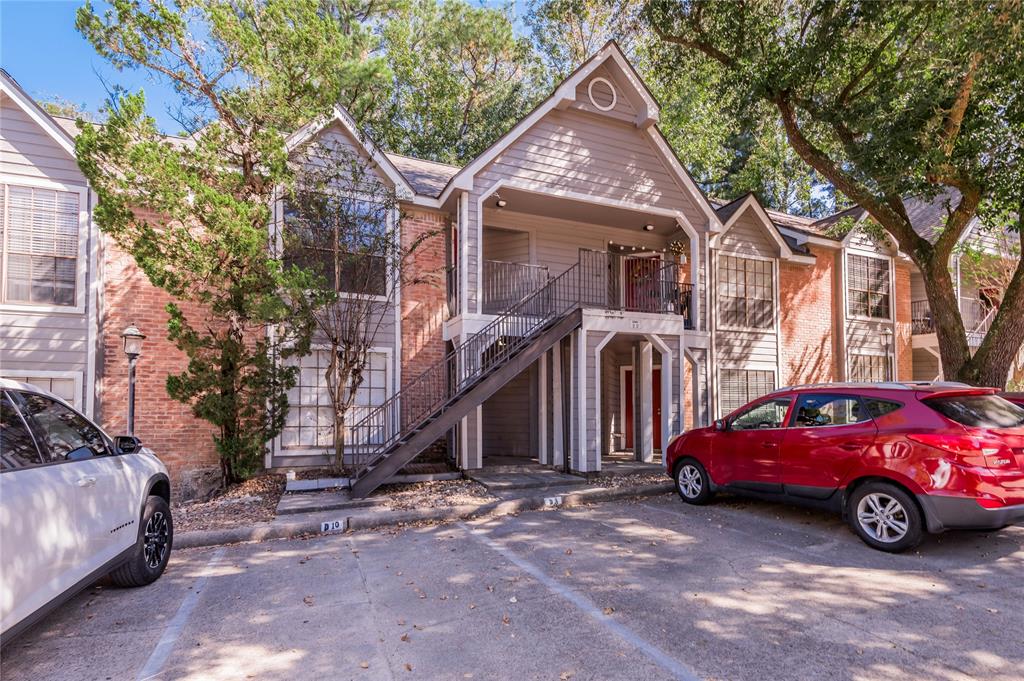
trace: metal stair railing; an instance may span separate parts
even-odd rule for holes
[[[580,265],[576,264],[515,304],[478,332],[470,336],[442,360],[415,377],[389,399],[369,412],[364,418],[349,429],[349,441],[358,478],[399,444],[436,416],[489,373],[528,345],[541,332],[589,300],[597,299],[602,291],[589,291],[588,281],[580,275]]]

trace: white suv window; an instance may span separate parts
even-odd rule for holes
[[[25,422],[7,395],[0,393],[0,470],[9,470],[38,465],[42,462],[34,440]]]
[[[54,463],[66,461],[75,461],[105,455],[110,453],[101,431],[76,412],[52,399],[34,393],[21,393],[24,400],[24,411],[34,422],[42,439],[44,463]]]

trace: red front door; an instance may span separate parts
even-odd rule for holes
[[[623,298],[624,306],[627,310],[642,311],[657,311],[657,273],[662,261],[657,255],[648,257],[627,257],[623,263]]]
[[[626,449],[632,449],[634,444],[633,379],[633,369],[626,369],[624,373],[624,421],[625,443]],[[652,372],[652,404],[654,449],[661,449],[661,368],[654,368]]]

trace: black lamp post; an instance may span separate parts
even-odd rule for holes
[[[130,324],[121,334],[124,352],[128,358],[129,366],[128,401],[127,434],[134,435],[135,391],[135,372],[136,362],[142,350],[142,342],[146,337],[134,324]]]

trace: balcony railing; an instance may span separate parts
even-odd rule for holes
[[[486,314],[499,314],[546,285],[550,278],[548,268],[544,266],[491,260],[484,260],[483,265],[480,291],[482,312]]]
[[[969,344],[973,347],[980,345],[990,326],[996,309],[987,305],[979,299],[969,298],[960,298],[960,311]],[[935,323],[927,300],[911,301],[912,334],[929,334],[935,332]]]
[[[581,276],[585,283],[584,290],[588,298],[582,301],[584,305],[614,310],[680,315],[684,317],[685,328],[693,329],[692,304],[693,287],[689,284],[680,283],[678,265],[655,257],[641,257],[582,249],[579,258]]]

